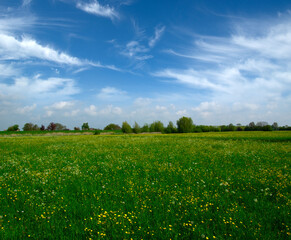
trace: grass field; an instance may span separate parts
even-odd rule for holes
[[[0,137],[0,239],[224,239],[288,239],[290,235],[290,192],[291,132],[232,132],[226,133],[159,135],[83,136],[36,136]]]

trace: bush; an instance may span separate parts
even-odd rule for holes
[[[120,130],[121,128],[119,125],[111,123],[112,124],[107,125],[104,129],[105,130]]]
[[[94,132],[94,135],[100,135],[102,131],[98,129],[99,130],[95,130]]]

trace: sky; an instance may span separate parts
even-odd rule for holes
[[[166,125],[170,121],[176,122],[182,116],[191,117],[196,125],[247,124],[251,122],[266,121],[270,124],[277,121],[280,126],[291,125],[291,0],[246,0],[242,1],[224,0],[185,0],[181,1],[169,0],[69,0],[0,0],[0,131],[18,123],[21,129],[24,124],[30,122],[46,126],[51,122],[60,122],[69,128],[80,127],[84,122],[88,122],[90,127],[103,128],[110,123],[122,124],[124,120],[133,125],[135,121],[141,125],[159,120]]]

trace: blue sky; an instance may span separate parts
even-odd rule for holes
[[[276,121],[281,125],[291,124],[291,2],[287,0],[246,0],[242,1],[224,0],[188,0],[182,1],[122,0],[1,0],[0,5],[0,129],[5,129],[14,124],[19,124],[21,128],[26,122],[48,125],[50,121],[59,122],[70,128],[81,126],[83,122],[88,122],[91,127],[102,128],[109,123],[121,124],[125,120],[132,124],[137,121],[140,125],[160,120],[166,124],[183,116],[191,117],[195,124],[207,124],[216,125],[234,123],[247,124],[252,121],[266,121],[271,124]]]

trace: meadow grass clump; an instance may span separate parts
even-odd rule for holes
[[[179,239],[288,239],[290,234],[290,163],[291,135],[287,132],[251,133],[218,133],[161,135],[35,136],[0,138],[0,239]]]

